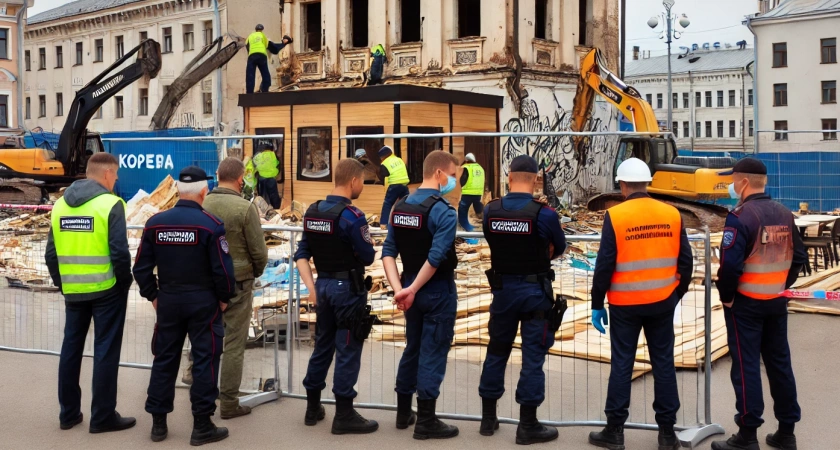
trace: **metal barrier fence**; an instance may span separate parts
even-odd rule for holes
[[[314,344],[314,315],[309,314],[305,286],[298,280],[292,259],[302,228],[264,225],[270,243],[270,264],[255,293],[254,333],[246,353],[242,392],[253,393],[241,402],[253,406],[282,397],[306,398],[302,382]],[[578,250],[555,262],[555,292],[572,300],[546,364],[546,401],[539,411],[540,419],[552,426],[600,426],[605,424],[604,405],[610,368],[608,335],[601,335],[589,324],[592,253],[597,249],[600,235],[569,235],[566,240]],[[691,291],[684,297],[675,315],[676,345],[675,351],[681,404],[677,425],[682,443],[693,447],[707,437],[724,431],[712,422],[710,385],[712,353],[711,251],[708,233],[689,237],[695,250],[695,280]],[[437,406],[440,418],[480,420],[481,406],[478,388],[487,341],[488,308],[492,298],[480,265],[486,246],[480,233],[459,232],[457,237],[479,239],[479,244],[468,248],[473,253],[461,254],[457,272],[459,309],[456,332]],[[16,282],[0,289],[0,349],[57,355],[61,347],[64,312],[61,294],[53,290],[15,288]],[[381,284],[373,289],[368,299],[381,320],[364,347],[357,399],[357,407],[396,410],[394,382],[404,343],[401,316],[390,303],[387,287]],[[135,285],[130,293],[122,353],[123,366],[149,368],[152,361],[150,345],[155,319],[153,307],[140,297]],[[5,261],[15,261],[20,270],[6,268],[9,279],[50,284],[43,258],[46,233],[0,233],[1,249],[15,248],[12,255],[2,255]],[[628,428],[657,430],[652,409],[653,385],[646,346],[640,346],[637,353]],[[516,424],[518,411],[514,398],[520,355],[515,347],[506,371],[505,394],[499,402],[500,422]],[[141,227],[131,226],[129,232],[132,251],[136,251]],[[90,334],[85,353],[92,353],[93,340]],[[324,403],[331,403],[331,389],[326,389]],[[372,232],[376,239],[384,238],[384,231]],[[326,383],[332,382],[332,367]]]

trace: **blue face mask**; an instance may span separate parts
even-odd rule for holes
[[[446,186],[442,185],[440,187],[440,191],[442,195],[445,195],[451,192],[455,189],[456,185],[456,180],[454,176],[447,176],[448,178]]]
[[[735,199],[740,199],[740,198],[739,194],[735,191],[734,184],[735,183],[730,183],[728,186],[728,190],[730,197],[730,198]]]

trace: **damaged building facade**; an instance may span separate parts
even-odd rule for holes
[[[282,12],[282,34],[295,35],[294,49],[298,76],[296,84],[283,89],[315,89],[364,86],[368,83],[372,48],[381,44],[385,49],[387,61],[383,73],[383,84],[409,84],[504,97],[504,103],[498,114],[498,130],[515,132],[567,131],[579,78],[579,60],[591,47],[599,47],[605,55],[612,70],[617,69],[619,50],[618,39],[619,27],[618,0],[535,0],[515,2],[500,0],[304,0],[284,2]],[[494,140],[457,140],[452,144],[454,153],[483,153],[483,146],[493,146],[498,159],[497,180],[505,180],[507,163],[517,155],[527,153],[537,158],[545,170],[546,195],[568,199],[608,188],[606,173],[614,158],[615,140],[602,137],[591,139],[585,162],[577,158],[570,138],[533,137]],[[593,131],[617,130],[616,112],[605,103],[597,101],[588,128]]]

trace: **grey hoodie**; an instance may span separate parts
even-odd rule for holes
[[[75,302],[97,300],[111,295],[115,293],[127,293],[133,281],[131,270],[131,258],[128,245],[126,224],[125,209],[122,202],[118,202],[111,210],[109,216],[109,239],[110,257],[112,262],[117,283],[114,287],[106,291],[87,294],[65,294],[65,301],[70,302]],[[105,187],[93,180],[76,180],[65,192],[63,198],[70,207],[78,207],[101,195],[110,193]],[[52,230],[49,231],[45,259],[53,282],[56,286],[61,287],[61,279]]]

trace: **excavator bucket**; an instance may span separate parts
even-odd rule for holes
[[[718,205],[701,203],[694,202],[670,196],[657,194],[649,194],[654,198],[677,208],[683,220],[684,226],[688,228],[701,229],[705,226],[708,226],[711,232],[719,232],[723,230],[726,218],[729,212],[727,208]],[[617,192],[600,194],[590,199],[587,204],[587,208],[592,211],[603,211],[621,203],[625,200],[621,193]]]

